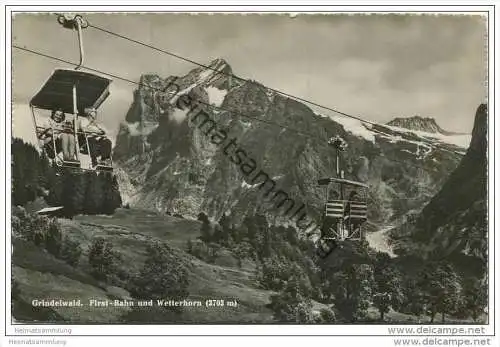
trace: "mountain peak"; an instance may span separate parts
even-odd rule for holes
[[[220,65],[229,65],[229,64],[224,58],[220,58],[220,57],[215,59],[210,62],[210,65],[215,65],[213,64]]]
[[[488,112],[486,104],[480,104],[476,111],[475,119],[472,133],[472,137],[469,149],[469,151],[476,151],[482,154],[486,153],[487,145],[487,124]]]
[[[398,117],[394,119],[387,123],[387,125],[400,127],[411,130],[428,132],[431,133],[437,133],[446,134],[450,133],[441,128],[437,123],[434,118],[428,117],[423,117],[416,115],[412,117]]]
[[[228,62],[224,59],[222,58],[216,58],[209,63],[208,68],[211,69],[229,74],[233,73],[232,72],[232,69]]]

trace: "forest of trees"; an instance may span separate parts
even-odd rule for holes
[[[460,274],[454,266],[445,260],[427,261],[398,258],[391,258],[386,254],[371,250],[366,243],[352,243],[326,259],[316,258],[314,244],[309,240],[300,238],[293,227],[271,226],[264,215],[247,216],[237,228],[233,223],[231,216],[224,215],[217,223],[212,223],[205,214],[201,213],[198,218],[201,222],[199,241],[188,241],[188,252],[211,263],[224,248],[231,252],[241,265],[242,260],[249,259],[257,264],[259,282],[263,288],[279,292],[272,296],[270,306],[277,321],[298,323],[361,322],[369,321],[368,309],[372,307],[379,311],[379,321],[387,320],[386,315],[392,310],[410,315],[419,320],[426,319],[433,323],[439,314],[439,321],[444,322],[450,318],[477,321],[487,304],[487,283],[481,275]],[[312,299],[331,308],[321,312],[321,319],[312,315]]]
[[[12,204],[16,206],[22,206],[38,197],[47,195],[50,188],[54,186],[55,182],[55,170],[52,168],[48,159],[43,153],[39,154],[35,147],[29,144],[25,143],[20,139],[14,138],[11,145],[12,157]]]
[[[24,142],[20,139],[14,138],[12,144],[12,201],[14,206],[23,206],[41,196],[50,206],[64,206],[65,212],[69,217],[79,213],[92,214],[112,214],[116,208],[120,207],[122,203],[116,176],[109,173],[98,173],[91,171],[78,171],[71,169],[54,168],[44,153],[40,154],[35,147]]]

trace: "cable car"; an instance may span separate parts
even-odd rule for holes
[[[110,94],[109,89],[112,80],[92,73],[77,70],[83,65],[83,50],[81,34],[82,20],[80,16],[69,18],[60,15],[57,20],[66,28],[78,30],[78,34],[80,46],[80,63],[74,70],[66,69],[56,69],[39,91],[30,101],[30,106],[37,139],[41,147],[49,158],[58,166],[74,169],[100,171],[113,171],[111,152],[112,144],[103,127],[99,125],[97,117],[97,110]]]
[[[318,253],[321,257],[325,257],[338,247],[340,243],[346,240],[360,241],[364,238],[363,226],[367,219],[367,207],[368,187],[366,184],[352,180],[344,179],[340,163],[340,152],[345,150],[347,144],[339,137],[330,139],[329,143],[335,147],[337,156],[336,154],[337,177],[325,178],[318,180],[318,184],[325,187],[325,202],[323,216],[321,224],[321,235],[317,243],[317,249]]]

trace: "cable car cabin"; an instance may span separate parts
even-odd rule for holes
[[[339,241],[352,240],[361,240],[363,236],[362,229],[362,225],[367,221],[367,192],[368,186],[362,183],[345,179],[335,178],[326,178],[318,181],[319,186],[325,186],[325,209],[324,211],[319,245],[322,253],[329,253],[332,249],[336,247]]]
[[[30,105],[37,138],[40,145],[48,157],[59,166],[78,169],[102,171],[112,171],[111,142],[103,128],[97,122],[97,110],[109,95],[110,80],[94,74],[75,70],[57,69],[49,78],[38,93],[32,98]]]

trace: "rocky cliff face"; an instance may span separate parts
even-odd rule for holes
[[[417,252],[432,257],[453,256],[457,257],[468,256],[486,263],[487,241],[487,108],[484,103],[477,108],[470,146],[458,166],[450,175],[442,187],[423,209],[421,213],[410,219],[396,231],[394,235],[400,244],[400,253],[413,253]]]
[[[264,172],[276,182],[276,186],[287,192],[290,197],[307,205],[306,211],[313,219],[321,215],[324,193],[317,185],[318,178],[333,176],[335,171],[334,150],[326,144],[331,136],[342,136],[350,144],[344,156],[345,177],[369,183],[370,218],[373,223],[382,223],[401,216],[412,210],[419,210],[440,187],[462,158],[465,148],[453,138],[442,135],[438,137],[426,136],[408,130],[386,125],[373,125],[356,120],[338,116],[317,114],[304,104],[270,91],[257,82],[231,78],[224,74],[233,72],[228,63],[218,58],[209,65],[222,73],[202,68],[194,69],[185,76],[163,78],[153,75],[142,75],[141,86],[135,92],[133,102],[117,137],[114,158],[127,176],[128,187],[135,187],[134,192],[128,192],[132,205],[195,216],[202,210],[215,218],[230,210],[239,217],[260,210],[278,223],[277,214],[267,211],[262,202],[262,191],[255,179],[257,172]],[[227,139],[233,138],[238,148],[244,151],[248,164],[245,174],[243,165],[236,165],[223,147],[214,143],[206,128],[201,128],[189,123],[190,110],[174,107],[179,97],[187,94],[209,105],[202,106],[217,126],[227,130]],[[159,93],[148,86],[165,91]],[[173,80],[177,86],[169,85]]]
[[[446,131],[441,128],[433,118],[428,117],[424,118],[419,116],[414,116],[406,118],[401,117],[401,118],[398,117],[387,123],[387,125],[399,127],[411,130],[427,132],[432,133],[449,134],[453,133]]]

